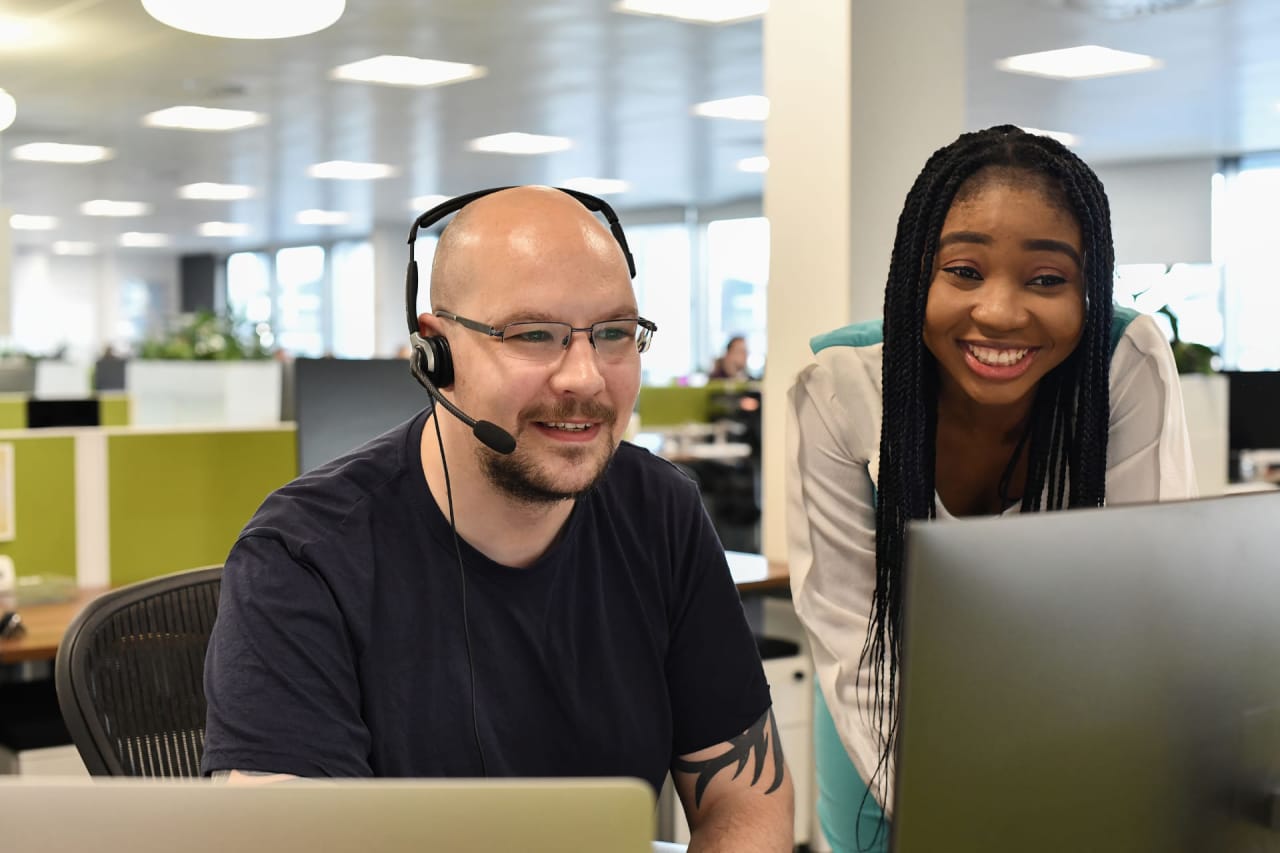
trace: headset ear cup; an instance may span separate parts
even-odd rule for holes
[[[447,339],[442,336],[430,336],[422,337],[415,334],[412,338],[414,364],[412,372],[417,376],[425,376],[438,388],[451,387],[455,379],[450,348]]]

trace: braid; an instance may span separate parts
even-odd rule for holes
[[[935,254],[945,218],[957,194],[978,171],[990,167],[1025,174],[1045,183],[1079,222],[1085,256],[1086,307],[1083,332],[1074,352],[1040,381],[1033,401],[1025,444],[1028,456],[1027,479],[1021,502],[1022,511],[1039,511],[1047,498],[1047,509],[1101,505],[1105,498],[1105,470],[1109,417],[1108,393],[1114,259],[1107,198],[1095,174],[1075,155],[1056,141],[1006,125],[964,135],[931,155],[907,195],[898,223],[885,293],[880,462],[876,493],[876,581],[868,630],[859,662],[871,665],[872,725],[880,737],[881,757],[869,783],[885,799],[897,725],[898,668],[901,644],[902,579],[906,561],[906,528],[909,521],[936,518],[935,483],[938,380],[936,363],[923,342],[924,317]]]

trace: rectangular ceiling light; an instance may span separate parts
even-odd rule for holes
[[[57,217],[41,215],[11,214],[9,221],[11,228],[18,230],[51,230],[57,227]]]
[[[201,131],[231,131],[263,124],[267,118],[265,114],[251,111],[191,106],[176,106],[143,115],[142,122],[145,126],[163,128],[183,129]]]
[[[94,254],[98,250],[95,243],[84,241],[75,241],[61,240],[55,241],[52,245],[52,250],[55,254],[67,256],[85,256]]]
[[[133,217],[145,215],[150,211],[150,205],[144,202],[118,201],[99,199],[86,202],[80,205],[80,212],[85,215],[94,216],[117,217]]]
[[[487,73],[487,68],[470,64],[396,55],[382,55],[332,68],[329,75],[333,79],[401,86],[418,87],[437,86],[479,78]]]
[[[217,200],[229,201],[249,199],[257,193],[252,186],[233,184],[226,184],[207,182],[201,182],[182,186],[177,190],[178,197],[186,199]]]
[[[1150,56],[1116,50],[1096,45],[1083,45],[1074,47],[1013,56],[996,61],[996,67],[1003,71],[1060,79],[1085,79],[1152,70],[1162,67],[1163,61]]]
[[[250,225],[242,223],[215,221],[200,223],[197,230],[201,236],[214,237],[240,237],[247,236],[250,232]]]
[[[125,232],[119,236],[119,243],[122,247],[139,248],[158,248],[167,246],[169,242],[168,235],[161,233],[137,232]]]
[[[627,181],[619,179],[590,177],[578,177],[569,179],[560,183],[561,187],[575,190],[598,196],[623,193],[630,189],[630,185]]]
[[[409,201],[409,208],[415,212],[422,213],[443,203],[450,200],[451,196],[436,194],[429,194],[415,197]]]
[[[766,96],[758,95],[746,95],[703,102],[695,105],[692,110],[694,114],[706,117],[759,121],[767,119],[769,112],[769,102]]]
[[[769,165],[769,159],[765,156],[757,156],[741,159],[737,163],[737,169],[744,172],[753,173],[763,173],[768,171]]]
[[[307,225],[334,226],[347,224],[350,220],[350,216],[347,212],[318,209],[309,209],[298,212],[295,218],[298,224]]]
[[[768,0],[619,0],[613,7],[616,11],[633,14],[667,17],[689,22],[719,24],[733,23],[763,16],[769,5]]]
[[[333,160],[314,164],[308,167],[307,174],[312,177],[316,178],[346,180],[369,180],[385,178],[394,174],[395,170],[390,165],[377,163],[370,163],[341,160]]]
[[[468,144],[469,150],[481,152],[529,155],[551,153],[567,150],[572,147],[572,140],[566,137],[531,134],[520,132],[509,132],[472,139]]]
[[[16,146],[9,151],[12,159],[25,161],[81,164],[101,161],[109,159],[113,156],[113,151],[109,148],[101,146],[47,142],[34,142]]]
[[[1068,147],[1073,146],[1078,143],[1079,139],[1077,135],[1067,132],[1047,130],[1031,127],[1020,127],[1020,129],[1029,134],[1044,136],[1055,140]]]

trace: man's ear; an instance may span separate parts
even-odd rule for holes
[[[444,336],[443,322],[440,318],[430,313],[423,313],[418,316],[418,322],[419,334],[424,337],[435,335]]]

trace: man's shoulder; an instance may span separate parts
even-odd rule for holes
[[[343,455],[299,476],[269,495],[247,526],[242,535],[269,530],[279,534],[292,534],[304,539],[316,539],[335,533],[355,514],[372,515],[385,503],[394,500],[399,488],[417,470],[409,452],[422,418],[420,413],[412,419],[374,438]]]
[[[624,441],[620,444],[603,482],[609,488],[634,497],[643,491],[645,497],[641,500],[651,500],[663,493],[669,493],[672,498],[683,498],[696,493],[696,483],[687,473],[674,463],[639,446]]]

